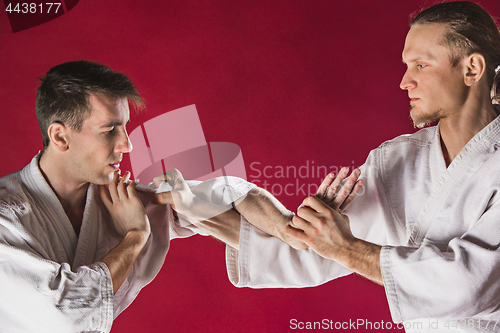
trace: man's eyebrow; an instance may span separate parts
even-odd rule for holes
[[[100,127],[103,128],[109,128],[117,126],[119,126],[123,125],[123,122],[119,121],[112,121],[110,122],[105,124]],[[130,119],[129,119],[126,124],[130,123]]]
[[[431,53],[429,52],[424,53],[426,54],[420,55],[419,55],[413,58],[406,62],[405,63],[404,58],[402,58],[402,62],[406,64],[407,63],[412,63],[422,61],[431,61],[437,58]]]
[[[422,57],[418,57],[414,58],[406,62],[405,62],[403,58],[402,61],[404,64],[408,63],[419,62],[417,61],[422,61]]]

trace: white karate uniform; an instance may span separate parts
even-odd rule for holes
[[[366,162],[361,168],[364,181],[364,191],[358,195],[345,213],[349,216],[353,234],[357,237],[383,246],[381,253],[381,268],[386,292],[393,320],[397,323],[405,322],[407,332],[500,332],[500,185],[500,116],[469,141],[447,169],[442,154],[438,127],[426,128],[412,135],[404,135],[384,143],[370,153]],[[278,240],[263,233],[247,223],[242,223],[239,251],[227,248],[227,266],[231,281],[238,287],[294,287],[315,286],[350,273],[334,261],[323,259],[311,250],[296,251]],[[439,319],[437,328],[435,319]]]
[[[58,199],[40,172],[37,155],[27,167],[0,179],[0,332],[52,332],[109,331],[114,318],[132,302],[142,288],[155,277],[163,263],[169,247],[170,239],[198,234],[173,222],[172,211],[168,205],[147,205],[146,209],[151,225],[151,235],[128,276],[117,293],[113,295],[111,276],[106,265],[99,261],[122,240],[113,227],[112,219],[99,198],[97,186],[92,184],[88,188],[84,215],[79,237],[78,238]],[[199,196],[211,197],[214,202],[221,204],[231,204],[223,201],[230,197],[234,200],[246,194],[254,185],[233,177],[223,177],[205,182],[191,189]],[[139,191],[140,197],[146,197],[145,193]]]

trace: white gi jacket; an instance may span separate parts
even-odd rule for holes
[[[163,263],[169,247],[170,239],[194,235],[193,231],[181,227],[173,222],[172,211],[168,205],[147,205],[146,209],[151,225],[151,236],[119,291],[113,296],[111,277],[106,265],[99,261],[122,240],[116,232],[110,216],[99,197],[97,186],[89,185],[83,221],[78,238],[59,201],[39,170],[38,155],[23,169],[0,179],[0,332],[50,332],[109,331],[114,318],[132,302],[142,288],[155,277]],[[192,189],[197,195],[211,198],[214,202],[228,198],[227,192],[235,200],[248,192],[254,185],[232,177],[225,177],[208,181]]]
[[[500,116],[469,141],[447,169],[442,154],[438,127],[425,128],[412,135],[404,135],[384,143],[370,153],[365,164],[361,167],[365,190],[358,195],[345,213],[349,216],[353,234],[357,237],[383,246],[381,254],[381,267],[386,292],[393,320],[397,323],[403,322],[407,332],[500,332]],[[332,261],[321,258],[311,250],[298,251],[256,229],[247,223],[242,223],[239,251],[227,248],[227,266],[231,281],[238,287],[292,287],[315,286],[350,272]],[[440,319],[438,329],[435,319]]]

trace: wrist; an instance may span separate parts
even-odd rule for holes
[[[123,240],[127,242],[128,243],[135,244],[141,247],[145,245],[148,239],[150,234],[150,230],[146,230],[132,229],[127,232],[124,237]]]
[[[336,250],[331,254],[330,258],[343,266],[348,269],[352,270],[353,266],[356,266],[356,260],[361,249],[363,245],[361,243],[362,241],[356,238],[352,237],[352,239],[346,239],[341,246],[338,246]]]
[[[286,226],[288,225],[292,225],[292,219],[294,215],[291,211],[289,214],[281,213],[283,214],[277,217],[277,223],[272,224],[273,231],[271,235],[275,236],[283,241],[290,238],[290,237],[286,232]]]

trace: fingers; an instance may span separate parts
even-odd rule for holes
[[[329,206],[319,198],[310,196],[304,199],[302,205],[297,212],[300,217],[299,211],[301,211],[303,207],[304,208],[308,208],[320,214],[329,212],[332,208]]]
[[[292,222],[293,226],[298,228],[303,229],[302,226],[304,226],[304,221],[309,221],[308,223],[313,221],[318,216],[317,212],[306,205],[304,205],[297,210],[297,215],[296,215],[292,218]],[[297,222],[298,224],[295,223]]]
[[[154,177],[153,182],[157,188],[158,188],[163,181],[167,182],[173,187],[180,184],[184,183],[185,181],[183,177],[181,172],[177,169],[174,168],[163,174],[158,176]]]
[[[344,167],[343,166],[335,178],[334,173],[329,173],[322,182],[318,189],[316,196],[321,199],[328,203],[332,201],[337,191],[338,187],[342,181],[348,174],[348,168]]]
[[[345,209],[354,199],[354,198],[358,193],[361,189],[363,185],[363,180],[358,180],[355,184],[355,185],[348,197],[347,197],[342,204],[338,207],[338,210],[341,214]]]
[[[293,215],[292,221],[290,227],[291,227],[296,230],[300,230],[303,231],[309,227],[312,225],[308,222],[308,221],[305,215],[301,216],[295,215],[294,217]]]
[[[128,198],[127,186],[130,178],[130,172],[127,171],[124,176],[125,177],[122,177],[117,186],[117,190],[119,198]]]
[[[285,227],[285,233],[289,236],[297,239],[300,240],[305,243],[306,237],[307,237],[305,233],[301,230],[295,228],[289,225],[288,225],[286,226]]]
[[[136,190],[136,182],[133,181],[129,183],[126,188],[127,192],[129,198],[133,197],[137,197]],[[129,175],[130,177],[130,172]]]
[[[344,179],[348,176],[349,168],[344,166],[335,177],[332,173],[328,174],[320,185],[317,192],[316,197],[332,208],[341,212],[352,202],[361,189],[363,184],[362,180],[359,179],[361,172],[358,168],[354,169],[347,179]]]
[[[173,187],[175,191],[182,191],[189,188],[182,175],[180,171],[179,170],[174,168],[174,169],[169,170],[166,174],[168,179],[168,183]]]
[[[162,181],[167,181],[167,173],[164,173],[164,174],[154,177],[153,182],[157,188],[158,187],[159,187]]]
[[[333,203],[331,204],[332,208],[336,209],[343,204],[353,191],[357,182],[361,172],[360,171],[359,169],[355,169],[348,178],[333,200]],[[351,202],[355,195],[355,194],[351,197]],[[359,191],[360,187],[359,189],[358,187],[358,193]],[[345,207],[348,205],[344,205]]]
[[[112,180],[108,186],[109,191],[112,202],[116,202],[118,199],[119,198],[117,190],[117,186],[119,178],[119,170],[116,170],[113,175],[113,179]]]
[[[109,209],[108,206],[121,200],[122,199],[127,199],[131,197],[137,197],[136,190],[136,181],[130,181],[131,172],[127,171],[124,176],[120,179],[119,175],[120,171],[118,170],[114,172],[113,178],[108,187],[109,195],[104,187],[99,187],[99,192],[102,200]]]

